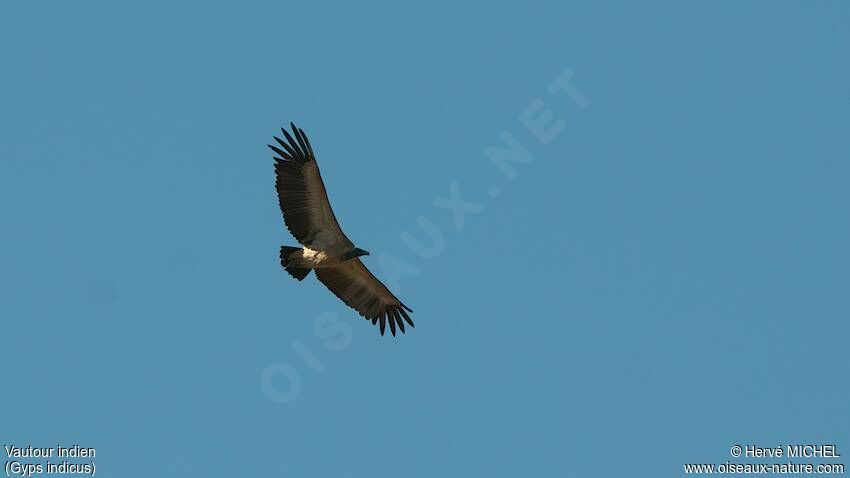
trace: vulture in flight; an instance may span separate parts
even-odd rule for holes
[[[374,324],[379,323],[382,336],[388,323],[391,332],[395,337],[396,329],[405,332],[405,322],[413,327],[413,322],[408,314],[411,310],[397,298],[364,266],[359,257],[370,253],[355,246],[343,232],[332,210],[319,170],[311,144],[303,131],[291,123],[292,134],[281,128],[285,140],[273,137],[279,146],[268,145],[275,154],[276,189],[285,224],[290,232],[303,247],[282,246],[280,250],[281,265],[291,276],[301,281],[314,269],[319,281],[347,305]]]

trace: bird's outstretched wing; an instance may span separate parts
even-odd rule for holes
[[[280,207],[287,227],[292,234],[301,244],[308,246],[311,238],[319,231],[327,231],[345,237],[330,205],[326,190],[320,175],[311,144],[302,130],[291,123],[292,134],[281,128],[286,141],[274,136],[279,146],[267,145],[277,154],[275,158],[276,186]]]
[[[390,292],[363,264],[358,257],[344,262],[339,266],[315,269],[316,275],[320,281],[347,305],[355,310],[362,316],[374,324],[379,322],[382,336],[388,321],[391,333],[395,336],[397,326],[403,334],[405,330],[405,320],[412,328],[414,325],[407,312],[413,312]]]

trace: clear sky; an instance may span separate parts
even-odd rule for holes
[[[850,458],[850,324],[850,215],[850,9],[835,2],[534,2],[505,7],[488,3],[354,4],[91,1],[5,4],[0,13],[0,207],[1,445],[95,447],[97,475],[110,477],[259,476],[329,477],[542,476],[679,476],[684,462],[724,463],[733,444],[833,443]],[[302,127],[312,140],[333,207],[349,237],[372,254],[363,261],[415,310],[416,328],[400,337],[381,336],[311,277],[299,284],[279,268],[278,248],[295,242],[281,224],[268,141],[290,120]],[[519,161],[496,162],[511,144]]]

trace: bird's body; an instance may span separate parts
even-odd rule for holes
[[[333,267],[338,265],[342,262],[342,258],[346,251],[340,249],[338,244],[325,245],[314,243],[311,245],[317,249],[304,247],[295,251],[288,255],[287,259],[294,267],[316,269],[326,267]]]
[[[303,247],[282,246],[280,252],[281,264],[288,273],[298,280],[302,280],[314,269],[318,279],[344,302],[374,324],[380,323],[380,330],[383,335],[387,323],[394,336],[397,328],[402,332],[406,331],[404,323],[414,326],[407,312],[412,312],[366,269],[359,257],[370,253],[356,247],[343,232],[330,206],[310,142],[302,130],[291,125],[294,138],[285,130],[281,130],[287,141],[274,137],[280,148],[268,145],[280,157],[275,157],[276,185],[279,202],[286,226]]]

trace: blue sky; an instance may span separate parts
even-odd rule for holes
[[[407,8],[391,3],[328,4],[156,2],[132,5],[101,2],[5,5],[0,16],[2,111],[0,115],[0,325],[3,386],[1,444],[94,447],[102,476],[666,476],[681,473],[683,462],[724,463],[733,444],[833,443],[850,456],[848,313],[850,134],[850,12],[836,2],[585,2],[498,5],[432,2]],[[314,280],[294,281],[278,266],[278,247],[295,243],[281,224],[267,142],[292,120],[310,135],[337,217],[356,244],[373,253],[364,261],[414,309],[415,329],[398,338],[382,337]],[[509,162],[517,174],[510,178],[487,156],[488,148],[505,148],[505,134],[524,147],[530,162]],[[444,205],[454,189],[467,205],[460,217]],[[568,71],[574,95],[550,86]],[[551,134],[543,142],[527,125],[537,121]]]

